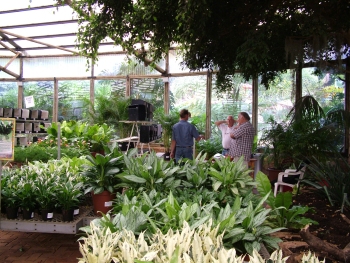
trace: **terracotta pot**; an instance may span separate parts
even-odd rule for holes
[[[107,214],[108,211],[111,210],[113,205],[112,202],[116,197],[116,195],[115,193],[111,193],[108,191],[104,191],[103,193],[97,194],[92,193],[93,204],[93,208],[95,215],[103,216],[102,215],[102,214],[98,212],[102,212],[103,214]]]
[[[278,177],[278,174],[281,172],[283,172],[283,170],[273,168],[269,168],[267,169],[268,171],[268,177],[270,181],[270,182],[277,181]]]

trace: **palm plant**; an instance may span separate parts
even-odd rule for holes
[[[162,127],[162,131],[163,131],[162,137],[166,153],[170,152],[170,143],[172,136],[172,129],[173,125],[177,123],[179,121],[179,117],[177,113],[173,112],[171,112],[168,114],[163,113],[163,112],[159,110],[155,112],[155,114],[154,119],[160,123]]]

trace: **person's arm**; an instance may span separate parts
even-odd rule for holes
[[[177,141],[173,140],[171,142],[171,148],[170,157],[173,158],[175,157],[175,154],[176,142]]]
[[[217,126],[219,126],[224,123],[228,123],[227,122],[226,120],[218,120],[220,121],[216,121],[215,124]]]
[[[196,139],[196,141],[198,141],[202,139],[204,139],[204,135],[199,135]]]

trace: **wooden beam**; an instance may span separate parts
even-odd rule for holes
[[[17,83],[18,85],[18,91],[17,106],[19,108],[23,108],[23,82],[19,82]]]
[[[0,45],[1,45],[6,49],[12,52],[13,53],[19,55],[17,54],[21,54],[20,53],[8,46],[4,43],[2,43],[4,42],[0,40]]]
[[[1,70],[6,73],[16,78],[17,79],[21,76],[17,74],[1,66],[0,65],[0,70]]]
[[[134,55],[140,59],[144,62],[145,66],[149,66],[149,65],[154,62],[153,61],[145,57],[143,57],[141,56],[142,52],[139,50],[135,50],[134,53]],[[166,70],[165,70],[159,66],[155,64],[154,69],[158,71],[159,72],[164,75],[165,74],[167,73]]]
[[[54,48],[62,50],[68,52],[76,54],[79,54],[74,51],[68,49],[53,45],[39,41],[31,39],[27,37],[16,34],[6,31],[2,29],[0,29],[0,33],[1,32],[5,34],[17,37],[23,39],[39,44],[48,46]]]
[[[78,21],[78,19],[72,19],[70,20],[64,20],[48,22],[36,23],[26,24],[22,24],[7,26],[3,26],[0,28],[5,29],[16,29],[20,28],[37,27],[44,26],[57,25],[68,24],[77,23]]]
[[[3,67],[6,68],[21,54],[19,52]]]

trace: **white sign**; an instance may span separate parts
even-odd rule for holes
[[[28,97],[24,97],[26,108],[34,107],[35,105],[34,101],[34,97],[32,96],[26,96]]]

